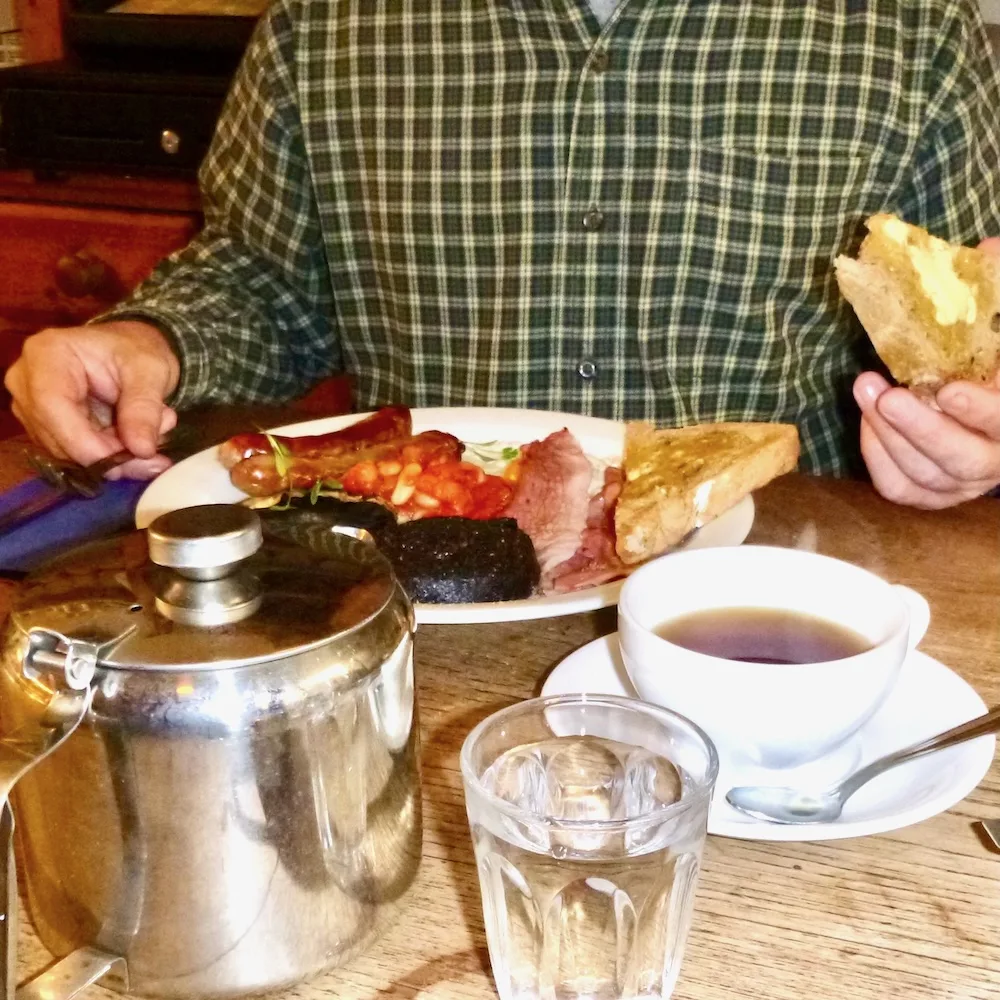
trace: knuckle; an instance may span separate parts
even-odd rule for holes
[[[988,480],[1000,472],[1000,455],[992,455],[984,449],[978,447],[970,449],[965,449],[948,457],[944,464],[944,468],[954,479],[963,484]]]
[[[21,387],[21,377],[20,362],[15,362],[5,373],[3,381],[4,386],[11,395],[16,398],[19,394]]]
[[[872,480],[874,487],[880,495],[891,502],[899,504],[910,503],[915,499],[914,494],[918,491],[900,475],[887,476],[883,475],[873,475]]]

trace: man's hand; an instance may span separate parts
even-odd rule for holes
[[[36,442],[58,457],[89,464],[126,447],[138,458],[118,468],[114,474],[136,478],[149,478],[169,467],[169,459],[157,454],[158,438],[176,424],[176,415],[164,402],[179,380],[179,363],[163,333],[148,324],[131,320],[74,328],[45,330],[27,339],[17,362],[8,371],[4,382],[13,399],[13,412]]]
[[[1000,484],[1000,375],[992,387],[958,381],[945,386],[936,394],[936,408],[903,388],[893,388],[878,374],[867,372],[860,375],[854,384],[854,395],[862,411],[861,450],[876,489],[889,500],[926,509],[945,508],[979,496]],[[981,248],[1000,254],[1000,237],[983,241]]]

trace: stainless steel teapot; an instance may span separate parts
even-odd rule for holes
[[[320,525],[295,538],[274,537],[252,510],[213,504],[163,514],[148,529],[80,551],[23,582],[4,637],[0,669],[0,851],[6,850],[6,919],[0,921],[0,947],[5,948],[6,1000],[13,998],[17,902],[11,846],[13,819],[6,796],[12,786],[29,910],[42,942],[63,961],[17,992],[17,1000],[68,996],[101,977],[115,989],[150,997],[226,997],[284,988],[339,963],[368,945],[392,915],[419,865],[421,820],[412,657],[412,606],[366,532]]]

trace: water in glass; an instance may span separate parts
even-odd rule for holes
[[[692,910],[691,903],[705,831],[707,807],[685,811],[668,808],[696,789],[697,781],[665,756],[636,745],[594,735],[568,735],[529,741],[502,751],[480,774],[482,796],[466,794],[480,878],[492,967],[501,1000],[618,1000],[622,998],[669,997],[676,979]]]

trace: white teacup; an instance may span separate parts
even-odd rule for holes
[[[640,698],[678,712],[704,728],[720,750],[720,756],[738,766],[793,768],[816,761],[844,746],[882,705],[896,681],[905,658],[925,634],[931,616],[925,598],[908,588],[888,583],[860,567],[822,555],[791,549],[749,545],[679,552],[657,559],[634,572],[625,582],[619,598],[619,638],[624,666]],[[821,618],[843,626],[870,642],[871,648],[847,658],[807,664],[771,664],[725,659],[690,650],[658,636],[653,629],[695,611],[736,608],[778,608]]]

